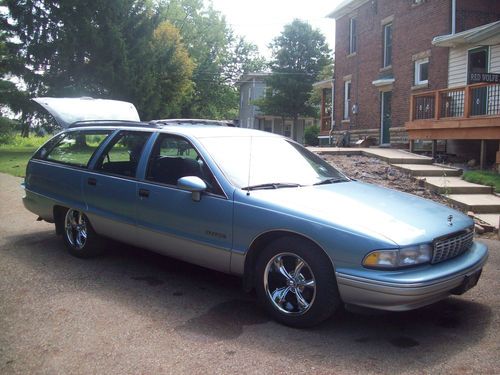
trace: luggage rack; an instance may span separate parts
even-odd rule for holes
[[[161,119],[159,120],[153,120],[149,122],[149,124],[156,125],[201,125],[224,126],[235,127],[233,121],[221,120],[197,119]]]

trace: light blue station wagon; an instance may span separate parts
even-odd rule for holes
[[[349,179],[319,157],[290,139],[260,131],[236,128],[204,120],[160,120],[149,123],[140,122],[135,108],[129,103],[97,99],[37,98],[37,102],[46,108],[66,130],[55,136],[37,151],[29,162],[26,172],[24,206],[42,219],[55,224],[56,233],[62,235],[70,253],[82,258],[96,255],[103,250],[101,238],[106,237],[151,250],[212,269],[242,276],[246,290],[255,288],[258,298],[273,317],[284,324],[299,327],[311,326],[329,318],[342,303],[386,310],[401,311],[425,306],[453,294],[461,294],[476,285],[488,255],[486,246],[473,240],[473,222],[466,215],[439,204],[415,196]]]

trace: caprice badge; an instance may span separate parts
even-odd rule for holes
[[[448,220],[448,224],[449,226],[453,226],[453,221],[452,223],[453,219],[453,215],[449,215],[447,219]]]

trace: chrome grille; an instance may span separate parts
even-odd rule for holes
[[[473,231],[471,227],[465,231],[459,232],[459,233],[446,238],[436,240],[434,243],[434,250],[432,259],[431,263],[438,263],[457,256],[463,253],[469,249],[472,245],[473,239]]]

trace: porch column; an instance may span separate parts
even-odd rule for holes
[[[486,152],[486,142],[485,140],[481,140],[480,158],[480,169],[483,170],[485,166]]]
[[[436,158],[437,150],[437,140],[432,140],[432,158],[434,159]]]

